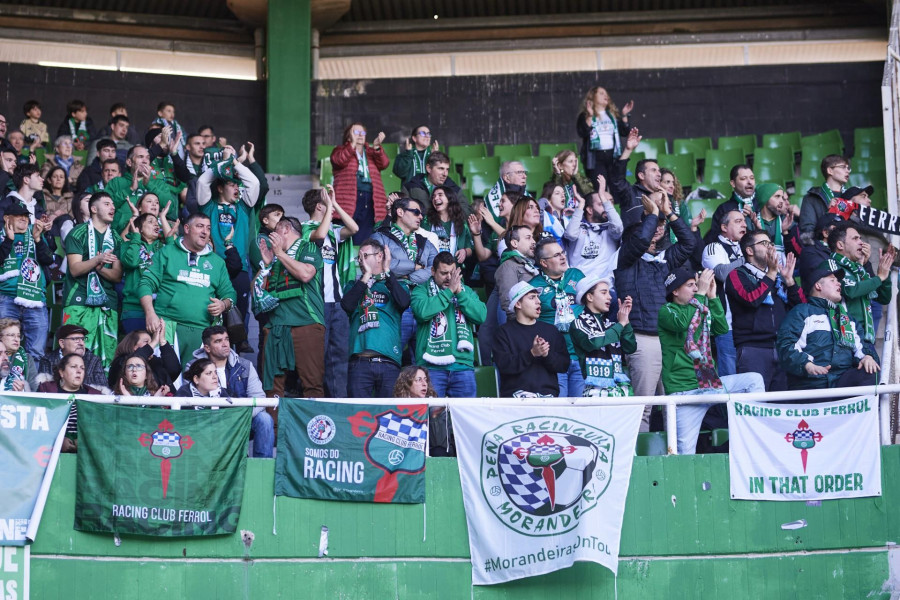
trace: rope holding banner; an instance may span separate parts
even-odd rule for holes
[[[277,535],[276,520],[277,517],[276,510],[277,495],[273,495],[273,529],[272,531],[273,535]]]
[[[427,520],[426,503],[424,502],[422,503],[423,511],[423,542],[425,542],[427,538]]]

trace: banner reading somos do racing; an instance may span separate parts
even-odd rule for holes
[[[878,401],[876,396],[863,396],[835,402],[811,404],[774,404],[747,402],[728,402],[730,439],[729,460],[732,498],[754,500],[798,500],[880,496],[882,491],[878,417]]]
[[[644,406],[571,408],[523,407],[495,409],[484,407],[453,407],[452,416],[469,537],[473,585],[493,584],[547,573],[570,566],[576,561],[593,561],[617,572],[621,528],[636,439]]]

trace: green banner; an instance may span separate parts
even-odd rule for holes
[[[77,406],[79,435],[75,521],[75,529],[84,531],[126,533],[162,536],[186,536],[227,534],[236,531],[242,502],[251,416],[250,407],[213,410],[174,410],[98,404],[79,401]]]
[[[33,536],[40,518],[39,512],[43,502],[38,502],[45,477],[52,478],[52,471],[48,472],[48,467],[55,467],[56,458],[53,454],[54,444],[65,426],[70,410],[70,401],[5,395],[0,397],[0,483],[0,546],[24,546],[29,533]]]
[[[29,589],[30,579],[30,544],[20,548],[10,546],[6,547],[0,546],[0,597],[4,600],[28,600],[30,593]]]
[[[276,459],[275,494],[304,498],[377,502],[422,503],[426,500],[424,477],[428,427],[427,405],[385,406],[344,404],[282,398],[279,407],[278,449]]]

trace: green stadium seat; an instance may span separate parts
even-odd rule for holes
[[[528,174],[526,182],[526,190],[532,193],[539,194],[544,184],[552,179],[552,167],[551,160],[548,156],[527,157],[519,157],[517,160],[523,164]]]
[[[814,178],[796,177],[794,181],[794,194],[789,198],[790,203],[795,205],[800,206],[803,198],[811,187],[819,186],[824,182],[820,175],[819,177]]]
[[[870,171],[884,171],[886,168],[885,159],[882,155],[881,157],[861,158],[854,158],[851,162],[852,171],[863,173],[866,173]]]
[[[735,165],[744,163],[746,159],[742,148],[730,148],[732,149],[707,150],[705,155],[704,170],[708,170],[711,167],[725,167],[730,170]]]
[[[492,156],[488,157],[468,158],[463,161],[463,174],[468,181],[470,174],[478,173],[492,176],[495,182],[499,175],[500,159]]]
[[[787,147],[782,147],[766,148],[760,147],[755,150],[754,155],[754,173],[757,166],[761,164],[783,164],[793,166],[794,162],[794,153]]]
[[[693,187],[696,182],[696,161],[692,153],[685,153],[681,154],[664,154],[657,156],[657,160],[660,166],[674,171],[682,185],[686,187]]]
[[[628,160],[626,171],[626,177],[630,178],[634,181],[636,169],[637,163],[646,158],[646,155],[642,152],[633,151],[630,156]]]
[[[35,151],[36,160],[39,167],[42,167],[46,160],[46,150],[42,147],[38,147]]]
[[[770,182],[776,183],[784,187],[788,181],[793,181],[794,177],[793,170],[790,165],[782,163],[776,163],[774,164],[761,164],[754,167],[754,173],[757,183]]]
[[[325,158],[329,158],[332,152],[335,147],[334,145],[318,145],[316,152],[316,161],[318,162]]]
[[[493,186],[497,180],[497,176],[477,172],[468,174],[466,182],[466,187],[470,201],[477,197],[483,197]]]
[[[382,143],[383,150],[390,160],[393,162],[398,155],[399,149],[399,143]]]
[[[884,145],[885,139],[884,131],[883,127],[873,127],[871,128],[858,128],[854,129],[854,148],[866,145]]]
[[[711,217],[720,204],[726,200],[720,199],[695,199],[689,201],[688,204],[690,211],[693,216],[698,216],[702,210],[706,209],[706,220],[698,226],[701,235],[705,235],[709,230],[711,225]],[[717,190],[721,193],[725,190]],[[724,194],[727,198],[730,193],[728,195]],[[729,185],[729,190],[731,189]]]
[[[702,137],[700,138],[682,138],[673,140],[673,154],[677,155],[692,154],[695,162],[695,173],[699,170],[698,161],[704,158],[707,151],[712,149],[712,142],[710,137]]]
[[[803,146],[801,162],[804,160],[815,162],[819,162],[828,155],[843,155],[842,148],[837,144],[833,142],[823,142],[819,144],[812,143]]]
[[[390,168],[380,172],[380,173],[385,192],[386,194],[390,194],[394,192],[401,192],[402,180],[395,175]]]
[[[713,166],[705,165],[703,183],[707,187],[713,184],[723,183],[730,188],[730,172],[732,167],[723,165],[717,166]]]
[[[540,143],[538,149],[538,156],[555,157],[560,151],[569,150],[577,153],[578,151],[577,147],[575,143]]]
[[[799,177],[803,178],[812,179],[821,178],[821,161],[817,160],[811,160],[804,158],[801,162],[799,169]]]
[[[666,138],[643,138],[639,143],[636,149],[637,152],[641,152],[645,154],[646,158],[650,158],[655,159],[660,155],[668,153],[668,146]]]
[[[497,373],[495,367],[491,366],[479,366],[475,368],[476,392],[477,396],[481,398],[487,397],[491,398],[495,398],[499,397],[499,383]]]
[[[833,129],[821,133],[802,137],[801,140],[801,147],[812,145],[821,145],[825,144],[840,147],[838,154],[842,154],[845,146],[842,136],[839,130]]]
[[[801,150],[801,136],[800,132],[775,133],[763,134],[762,141],[760,147],[765,148],[788,148],[793,155]]]
[[[462,145],[450,146],[446,151],[450,158],[452,171],[458,173],[463,164],[466,159],[473,158],[483,157],[487,156],[486,144],[480,144]]]
[[[667,434],[664,432],[646,432],[638,434],[635,452],[636,456],[664,456],[668,454],[667,439]]]
[[[493,156],[499,158],[500,162],[504,162],[517,159],[517,158],[525,156],[532,156],[532,149],[531,144],[496,144],[493,148]]]
[[[320,186],[324,186],[329,184],[333,184],[334,178],[332,165],[330,159],[327,157],[320,160],[320,173],[319,177],[320,181]]]
[[[718,138],[717,142],[719,150],[725,150],[735,148],[741,149],[745,157],[752,156],[757,145],[757,138],[755,134],[748,134],[737,136],[724,136]]]
[[[882,144],[860,145],[855,146],[853,159],[854,161],[858,158],[879,158],[883,160],[885,156],[885,148],[883,142]]]

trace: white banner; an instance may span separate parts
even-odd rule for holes
[[[747,402],[728,402],[730,448],[731,499],[766,500],[803,500],[879,496],[882,492],[877,396],[863,396],[835,402],[791,405]]]
[[[617,572],[621,528],[637,435],[644,406],[563,408],[524,407],[495,409],[487,407],[452,407],[452,417],[468,530],[472,567],[472,580],[475,585],[493,584],[547,573],[571,566],[576,561],[593,561]]]

